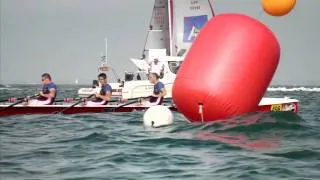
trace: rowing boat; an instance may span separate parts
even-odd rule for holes
[[[21,104],[8,108],[3,111],[1,109],[8,107],[11,104],[0,104],[0,113],[0,117],[18,115],[44,114],[53,114],[57,113],[66,114],[71,114],[94,113],[117,112],[128,112],[143,111],[149,108],[151,106],[144,105],[140,102],[136,102],[131,104],[125,105],[127,103],[112,103],[105,105],[101,105],[89,106],[81,104],[71,107],[73,103],[68,103],[49,105],[25,105]],[[168,102],[164,102],[163,105],[167,107],[174,112],[178,110]]]
[[[11,104],[0,104],[0,118],[1,117],[17,115],[45,114],[53,114],[59,112],[62,114],[71,114],[94,113],[121,112],[128,112],[143,111],[147,110],[150,106],[144,105],[139,102],[135,102],[131,104],[126,105],[126,103],[113,102],[106,105],[93,106],[89,106],[81,104],[71,107],[73,103],[66,103],[50,105],[26,105],[20,104],[6,109],[2,111],[1,110],[2,109],[7,107]],[[281,111],[292,111],[296,113],[298,112],[298,100],[294,99],[286,98],[263,98],[260,103],[257,109],[258,112]],[[163,106],[168,107],[172,111],[179,112],[171,100],[163,102]]]

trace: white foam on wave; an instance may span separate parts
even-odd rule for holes
[[[20,91],[24,89],[16,88],[10,88],[4,87],[6,88],[0,88],[0,90],[14,91]]]
[[[320,92],[320,87],[270,87],[266,90],[269,91],[276,91],[291,92],[296,92],[300,91],[305,92]]]

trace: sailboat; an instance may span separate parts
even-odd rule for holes
[[[139,59],[131,58],[131,61],[140,69],[147,73],[150,65],[146,64],[156,58],[165,65],[164,75],[161,81],[170,89],[175,78],[178,70],[185,56],[202,27],[214,16],[213,8],[210,0],[156,0],[154,4],[153,11],[149,27],[145,44],[143,49],[142,58]],[[171,96],[170,92],[167,96]]]
[[[119,81],[115,83],[110,83],[113,89],[112,95],[117,96],[121,96],[125,99],[148,96],[152,94],[153,90],[153,85],[148,80],[148,71],[150,67],[148,63],[149,62],[156,58],[164,65],[164,74],[161,80],[165,85],[168,93],[167,93],[166,97],[172,97],[171,93],[176,74],[185,56],[202,27],[214,16],[213,8],[210,0],[155,0],[147,34],[141,58],[130,58],[131,62],[136,66],[137,71],[133,72],[126,72],[123,81]],[[78,91],[79,96],[85,96],[90,94],[92,92],[87,88],[83,88]]]

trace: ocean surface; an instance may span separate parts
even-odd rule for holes
[[[320,179],[320,87],[271,87],[265,96],[272,97],[282,97],[287,96],[300,100],[300,109],[298,115],[290,112],[264,113],[251,114],[217,123],[198,125],[193,125],[187,122],[181,114],[174,112],[174,124],[167,127],[152,129],[143,127],[143,112],[64,115],[30,115],[7,117],[0,118],[0,180],[7,180],[37,179],[46,180],[81,180],[116,179],[140,180],[149,179],[185,180],[240,179],[248,180],[279,179],[301,180],[314,179]],[[13,85],[0,88],[0,99],[30,95],[39,90],[39,86],[34,85],[24,86]],[[76,97],[78,86],[66,86],[59,86],[59,97]]]

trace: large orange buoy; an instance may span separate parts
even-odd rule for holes
[[[258,21],[245,15],[235,14],[222,14],[211,19],[203,28],[194,42],[179,70],[173,86],[173,99],[179,111],[185,115],[189,120],[193,122],[212,121],[225,118],[232,116],[255,111],[268,86],[271,81],[278,64],[280,55],[280,47],[276,38],[270,30],[264,25]]]
[[[288,14],[294,7],[296,3],[296,0],[261,0],[262,8],[263,6],[264,11],[270,15],[275,16],[282,16]]]

